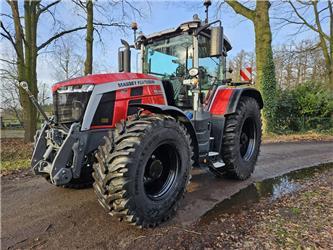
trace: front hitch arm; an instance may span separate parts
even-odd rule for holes
[[[48,125],[52,125],[51,119],[47,116],[45,112],[40,105],[35,97],[29,89],[27,82],[23,81],[19,83],[21,84],[20,85],[25,92],[27,93],[31,101],[38,111],[41,113],[45,120]]]

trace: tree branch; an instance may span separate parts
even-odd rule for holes
[[[127,24],[115,23],[108,23],[96,22],[92,23],[95,25],[93,26],[100,26],[115,27],[119,27],[128,28],[131,26]]]
[[[297,16],[304,24],[306,26],[310,29],[318,33],[324,37],[329,40],[329,37],[323,32],[317,28],[313,25],[312,25],[300,14],[295,6],[292,2],[292,1],[289,0],[288,2],[291,6]],[[314,14],[318,14],[318,12],[317,12]]]
[[[1,58],[0,57],[0,61],[2,61],[9,64],[14,65],[16,65],[17,62],[15,61],[11,61]]]
[[[243,5],[237,1],[233,0],[226,0],[226,2],[229,6],[233,8],[234,11],[238,14],[242,15],[247,18],[253,21],[254,21],[255,15],[255,11],[248,8]]]
[[[59,3],[60,2],[62,1],[60,0],[58,0],[51,3],[52,4],[47,5],[44,7],[38,10],[37,15],[37,16],[41,16],[39,15],[46,11],[53,6]]]
[[[3,16],[8,18],[13,19],[13,17],[11,15],[3,13],[1,13],[0,16]]]
[[[2,33],[2,31],[0,34],[8,40],[9,40],[12,45],[17,53],[17,48],[12,36],[11,35],[9,32],[4,26],[2,21],[0,21],[0,25],[1,29],[6,33]]]
[[[77,31],[81,30],[86,29],[86,26],[83,26],[75,28],[69,30],[63,31],[54,35],[54,36],[50,38],[45,42],[41,44],[41,45],[37,47],[37,51],[41,50],[42,49],[48,45],[55,40],[66,34],[67,34]]]

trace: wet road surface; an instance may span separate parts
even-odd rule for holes
[[[299,143],[289,143],[267,144],[262,146],[261,154],[255,171],[251,178],[245,181],[235,181],[224,178],[219,179],[204,170],[197,169],[193,171],[193,177],[187,193],[175,218],[156,229],[142,230],[118,221],[107,214],[98,203],[92,189],[74,190],[58,188],[47,183],[40,177],[31,177],[14,180],[2,179],[1,220],[2,225],[1,240],[2,249],[21,248],[54,249],[65,248],[106,249],[133,248],[137,239],[157,235],[159,231],[169,227],[184,227],[197,221],[217,204],[254,182],[278,176],[294,170],[329,162],[333,162],[333,142],[303,142]]]

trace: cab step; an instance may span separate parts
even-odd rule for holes
[[[225,166],[225,163],[222,161],[218,161],[213,163],[214,168],[216,168],[217,169]]]
[[[208,153],[208,156],[211,157],[217,156],[220,154],[217,152],[212,151]]]

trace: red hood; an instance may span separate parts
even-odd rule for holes
[[[150,75],[139,73],[111,73],[107,74],[94,74],[82,77],[71,79],[57,83],[52,86],[52,92],[54,92],[61,87],[66,86],[78,85],[85,84],[91,84],[95,85],[112,82],[120,81],[125,80],[146,79],[159,80],[159,78]]]

